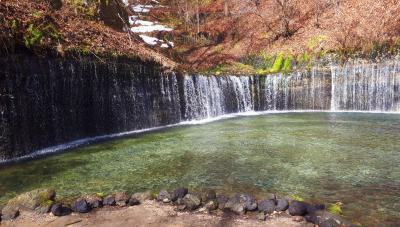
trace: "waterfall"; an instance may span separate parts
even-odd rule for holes
[[[330,69],[317,67],[305,72],[281,73],[262,76],[245,75],[217,76],[193,75],[181,75],[173,73],[166,73],[149,63],[112,60],[106,63],[91,59],[40,58],[32,56],[18,56],[0,59],[0,98],[0,160],[23,156],[44,148],[87,138],[102,138],[106,135],[122,133],[174,124],[184,121],[206,119],[228,114],[255,111],[305,110],[359,111],[400,112],[400,61],[390,60],[379,63],[366,63],[362,64],[348,63],[342,66],[334,65]]]
[[[347,64],[343,66],[336,66],[331,68],[332,82],[332,91],[331,110],[350,110],[371,111],[400,112],[400,61],[387,61],[387,62],[372,64]]]

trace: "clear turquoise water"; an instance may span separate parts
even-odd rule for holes
[[[171,189],[183,185],[197,190],[212,188],[225,193],[240,192],[249,192],[259,197],[268,192],[274,192],[280,195],[296,195],[315,202],[333,203],[339,201],[344,203],[343,211],[346,218],[365,225],[392,224],[400,223],[400,115],[355,113],[285,113],[230,119],[202,125],[178,127],[97,144],[41,159],[0,168],[0,203],[19,193],[41,187],[54,187],[60,197],[75,196],[89,193],[127,190],[131,192],[147,190]]]

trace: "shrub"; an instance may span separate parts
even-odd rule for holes
[[[27,29],[25,34],[24,35],[24,42],[26,47],[29,48],[30,48],[37,44],[42,42],[43,34],[43,32],[37,27],[33,24],[30,24]]]
[[[285,60],[283,55],[281,54],[279,54],[275,59],[274,63],[271,70],[270,69],[271,73],[276,73],[281,71],[284,61]]]

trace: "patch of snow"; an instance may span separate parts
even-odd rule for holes
[[[172,47],[174,47],[174,43],[170,41],[168,41],[169,45]]]
[[[168,48],[169,46],[167,44],[163,43],[163,45],[162,43],[160,47],[163,48]]]
[[[129,0],[121,0],[124,5],[127,6],[129,5]]]
[[[137,33],[144,33],[158,31],[170,31],[174,30],[163,25],[156,24],[156,25],[147,26],[143,26],[133,27],[131,29],[132,32]]]
[[[153,3],[160,4],[160,2],[156,0],[152,0]]]
[[[151,10],[149,9],[154,7],[151,5],[143,5],[139,4],[132,7],[132,8],[134,12],[141,13],[147,13]]]
[[[160,40],[154,37],[147,36],[145,35],[139,35],[145,43],[146,43],[150,45],[156,45]]]
[[[155,24],[155,22],[140,20],[136,20],[132,23],[135,25],[136,25],[151,26]]]

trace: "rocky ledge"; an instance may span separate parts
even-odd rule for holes
[[[27,211],[41,215],[49,212],[55,217],[64,216],[76,213],[88,213],[94,210],[99,210],[103,207],[121,207],[136,206],[141,204],[148,200],[153,200],[161,204],[168,204],[179,212],[190,211],[188,212],[200,211],[212,214],[216,214],[220,212],[240,217],[241,216],[252,219],[256,219],[261,223],[279,216],[285,215],[293,221],[313,224],[324,227],[354,226],[349,222],[344,220],[338,215],[332,214],[325,210],[325,206],[320,204],[312,204],[283,197],[281,198],[273,194],[261,200],[257,200],[254,196],[246,194],[236,194],[229,196],[218,194],[212,190],[202,193],[188,190],[187,188],[179,188],[172,191],[162,190],[157,194],[149,192],[135,193],[131,195],[126,192],[119,192],[105,196],[98,194],[84,196],[69,203],[65,203],[57,201],[55,191],[51,189],[38,189],[20,195],[10,200],[7,204],[1,211],[1,221],[13,220],[17,218],[21,211]]]

